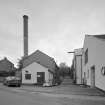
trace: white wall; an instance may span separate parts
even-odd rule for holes
[[[30,84],[37,83],[37,72],[45,72],[45,81],[48,82],[49,80],[49,75],[48,68],[46,68],[43,66],[35,62],[26,67],[22,69],[22,83],[25,84],[25,83],[28,84],[26,83]],[[30,80],[26,80],[25,77],[26,72],[24,71],[29,71],[30,74],[31,72],[31,79]]]
[[[78,48],[80,49],[75,49],[74,52],[75,52],[74,55],[74,62],[75,74],[74,73],[75,78],[73,79],[76,79],[76,84],[82,84],[82,74],[81,76],[82,72],[82,48]]]
[[[82,75],[81,77],[82,69],[82,65],[81,56],[76,56],[76,83],[78,84],[82,84]]]
[[[84,48],[84,52],[85,52],[88,47],[88,62],[85,66],[84,61],[84,53],[83,55],[83,72],[86,72],[86,75],[87,85],[91,85],[91,78],[90,74],[91,76],[91,71],[90,71],[92,66],[95,65],[95,86],[101,89],[105,90],[105,75],[104,77],[101,73],[101,70],[102,66],[105,66],[105,40],[98,39],[91,36],[86,36],[85,39],[84,43],[84,47],[82,48]]]

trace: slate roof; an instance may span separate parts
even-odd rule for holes
[[[9,71],[17,69],[16,68],[15,69],[14,64],[5,57],[4,59],[0,60],[0,71]]]
[[[24,68],[29,65],[33,63],[34,62],[35,62],[47,68],[52,71],[54,71],[56,68],[56,64],[53,58],[51,57],[50,57],[44,53],[39,50],[36,51],[30,55],[23,59],[22,64],[23,62],[23,68]]]

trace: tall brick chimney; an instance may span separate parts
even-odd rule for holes
[[[23,31],[24,29],[23,33],[24,35],[23,34],[24,44],[24,57],[27,57],[28,55],[28,17],[29,16],[25,15],[23,17]]]

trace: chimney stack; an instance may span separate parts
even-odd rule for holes
[[[23,31],[24,35],[23,37],[25,38],[23,38],[24,40],[24,57],[27,57],[28,55],[28,17],[29,16],[25,15],[23,17],[23,23],[24,33]]]

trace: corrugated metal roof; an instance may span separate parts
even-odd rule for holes
[[[94,35],[94,37],[101,39],[105,39],[105,34],[101,35]]]
[[[94,37],[100,39],[105,39],[105,34],[101,34],[99,35],[87,35],[85,36]]]

